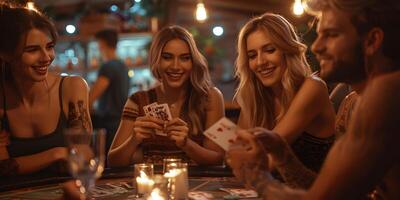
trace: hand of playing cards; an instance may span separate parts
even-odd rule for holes
[[[247,147],[246,144],[240,143],[235,142],[237,136],[236,132],[238,129],[237,125],[225,117],[223,117],[204,132],[204,135],[214,142],[226,151],[233,147],[243,148],[245,149]]]
[[[153,103],[145,106],[143,108],[146,116],[151,116],[161,120],[164,121],[164,124],[169,121],[172,120],[172,116],[170,112],[170,110],[168,104],[164,103],[165,104],[159,104],[156,102]],[[156,135],[164,136],[168,136],[167,135],[164,131],[160,130],[156,130]]]

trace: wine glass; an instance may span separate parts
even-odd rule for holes
[[[83,129],[70,128],[64,131],[64,135],[66,140],[69,153],[68,157],[68,161],[69,167],[70,172],[74,178],[81,182],[79,190],[80,192],[90,198],[90,191],[95,184],[95,180],[101,177],[101,175],[104,169],[105,155],[105,130],[101,129],[94,131],[90,133]]]

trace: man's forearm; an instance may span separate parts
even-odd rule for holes
[[[286,160],[285,163],[278,166],[276,166],[276,168],[281,176],[282,176],[286,184],[291,187],[305,189],[310,188],[315,179],[317,175],[317,174],[304,166],[298,159],[290,149],[289,150],[286,156]]]
[[[247,165],[242,167],[243,180],[246,185],[250,186],[256,190],[260,197],[264,199],[273,200],[292,200],[301,199],[305,191],[292,189],[291,188],[279,182],[272,177],[268,171],[264,170],[260,167],[255,165]]]

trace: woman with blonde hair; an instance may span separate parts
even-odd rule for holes
[[[276,132],[290,144],[295,154],[306,167],[318,172],[334,140],[334,126],[335,116],[333,108],[329,100],[328,91],[324,82],[315,75],[311,75],[311,71],[305,56],[306,46],[302,44],[293,27],[285,18],[276,14],[267,13],[249,21],[240,31],[238,43],[238,56],[236,62],[236,75],[240,81],[235,97],[241,108],[241,114],[239,118],[239,127],[244,128],[262,127]]]
[[[140,91],[129,97],[124,108],[121,122],[109,153],[109,165],[114,166],[123,166],[143,161],[161,164],[164,157],[178,157],[194,163],[212,165],[222,163],[223,151],[209,139],[205,138],[202,132],[224,116],[223,97],[219,90],[212,85],[206,60],[199,51],[191,34],[185,29],[179,26],[170,26],[162,29],[155,36],[151,45],[149,55],[150,67],[153,75],[160,81],[160,85],[147,91]],[[154,102],[168,104],[171,111],[172,120],[165,122],[154,117],[145,115],[143,107]],[[155,134],[156,129],[165,133],[167,136]]]

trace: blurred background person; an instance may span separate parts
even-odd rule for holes
[[[128,68],[117,56],[116,51],[118,40],[118,34],[115,30],[109,29],[99,31],[95,35],[95,39],[96,39],[103,63],[100,67],[96,80],[90,89],[89,100],[89,104],[91,107],[94,128],[105,128],[107,132],[106,135],[106,153],[108,152],[119,124],[124,104],[128,96],[129,86]],[[97,100],[97,107],[93,106]]]

